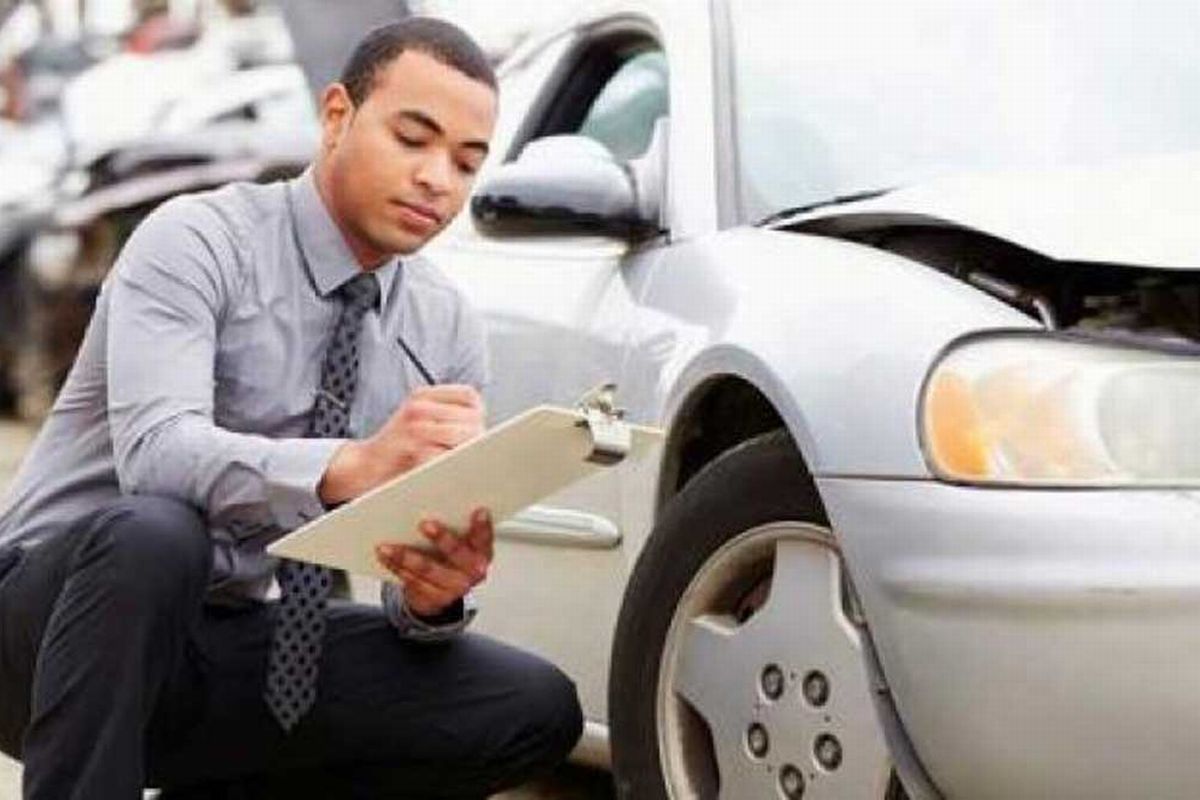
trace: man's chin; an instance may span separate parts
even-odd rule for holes
[[[436,233],[428,235],[423,235],[401,229],[401,231],[393,228],[374,238],[373,244],[379,251],[400,256],[410,255],[420,250]]]

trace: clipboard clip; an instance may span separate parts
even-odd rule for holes
[[[590,462],[607,466],[621,462],[630,451],[632,442],[632,432],[623,419],[625,411],[617,408],[615,396],[617,387],[615,383],[604,383],[586,392],[575,407],[584,417],[577,422],[578,426],[587,428],[592,440],[592,453],[586,458]]]

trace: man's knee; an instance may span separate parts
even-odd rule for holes
[[[583,716],[575,685],[565,674],[552,664],[536,659],[525,667],[517,678],[514,699],[514,718],[523,721],[524,742],[510,742],[526,752],[539,765],[545,767],[553,766],[567,757],[580,738],[583,727]]]
[[[554,748],[561,753],[561,758],[565,758],[575,746],[582,733],[584,721],[575,683],[557,668],[548,665],[545,673],[539,680],[540,688],[538,694],[541,702],[537,703]]]
[[[85,534],[75,553],[75,570],[102,564],[109,586],[126,594],[158,602],[178,596],[190,596],[202,593],[207,583],[211,562],[211,543],[202,517],[194,507],[172,499],[152,496],[130,496],[122,498],[85,524]]]

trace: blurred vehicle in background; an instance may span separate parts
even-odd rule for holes
[[[0,222],[0,252],[9,252],[0,265],[0,293],[12,304],[0,312],[0,353],[4,353],[4,382],[11,406],[24,418],[38,418],[46,412],[73,361],[99,287],[127,237],[146,214],[176,194],[214,188],[233,180],[269,182],[298,174],[313,156],[317,136],[314,125],[272,129],[252,120],[227,119],[184,134],[154,136],[106,155],[88,170],[89,188],[73,201],[61,201],[52,211],[8,220],[8,244]]]
[[[144,17],[125,37],[124,48],[127,52],[145,54],[164,50],[185,48],[195,43],[201,32],[200,26],[195,19],[187,20],[180,19],[169,14],[166,9],[159,9]]]
[[[33,419],[46,412],[72,361],[99,286],[126,237],[146,213],[175,194],[212,188],[232,180],[272,180],[298,173],[313,155],[318,136],[315,109],[302,72],[292,60],[291,40],[278,13],[264,12],[228,20],[205,31],[191,46],[146,54],[121,52],[88,68],[67,84],[56,107],[0,140],[0,252],[0,404]],[[130,86],[137,86],[136,99],[130,100]]]
[[[37,9],[32,3],[24,2],[10,8],[0,5],[0,120],[15,120],[24,118],[27,111],[28,103],[25,72],[17,59],[36,44],[40,35],[41,18]]]

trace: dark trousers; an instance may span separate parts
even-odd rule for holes
[[[481,636],[466,634],[447,642],[418,643],[401,640],[379,609],[347,603],[331,603],[315,706],[290,734],[284,734],[270,715],[261,696],[275,603],[231,611],[203,604],[210,567],[210,542],[200,516],[188,506],[162,498],[128,497],[29,547],[0,551],[0,749],[24,762],[24,794],[28,800],[133,800],[145,786],[168,786],[163,798],[477,798],[517,784],[564,758],[579,737],[582,719],[573,684],[549,663]]]

